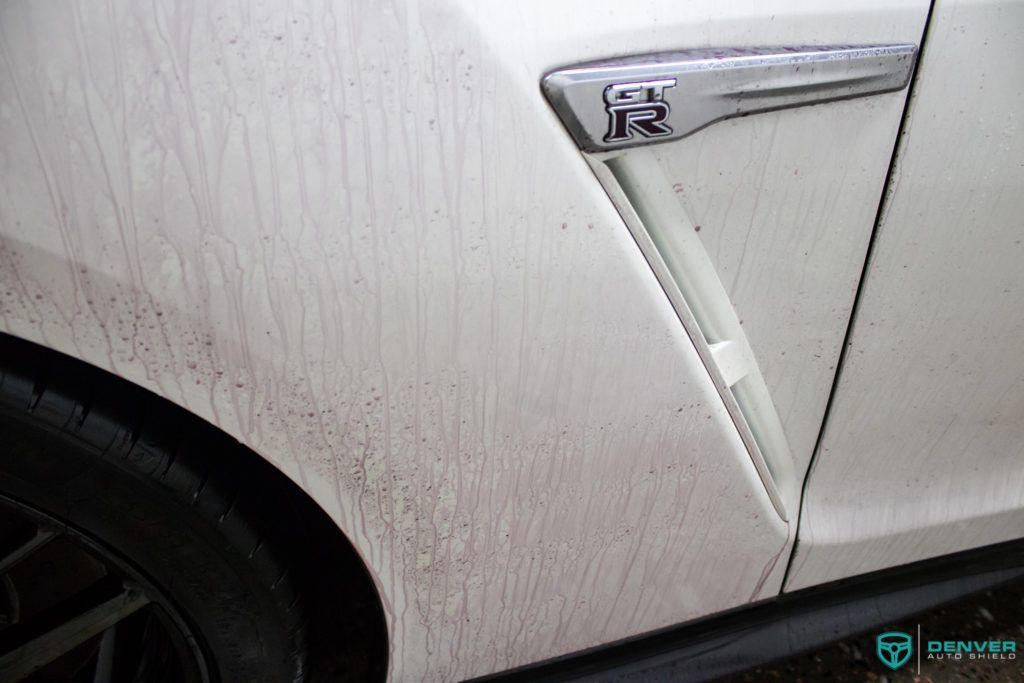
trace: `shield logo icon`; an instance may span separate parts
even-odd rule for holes
[[[906,633],[893,631],[878,635],[876,641],[876,651],[880,661],[892,670],[897,670],[907,663],[913,653],[913,639],[911,635]]]

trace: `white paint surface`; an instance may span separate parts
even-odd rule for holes
[[[790,589],[1024,536],[1024,313],[1024,223],[1024,133],[1019,112],[1024,108],[1024,2],[976,0],[961,2],[938,0],[889,198],[823,445],[810,478],[800,530],[801,541],[788,585]]]
[[[799,488],[812,454],[826,406],[884,184],[906,95],[906,91],[773,113],[722,122],[681,142],[654,148],[684,216],[682,227],[697,232],[735,308],[788,438]]]
[[[282,468],[324,506],[361,551],[381,591],[392,637],[393,680],[454,680],[550,657],[728,608],[779,591],[789,543],[718,396],[663,293],[612,206],[540,95],[538,80],[552,66],[616,54],[717,45],[913,41],[924,10],[919,0],[822,7],[818,1],[661,3],[630,7],[592,2],[465,4],[454,2],[232,4],[111,2],[105,5],[7,0],[0,13],[0,329],[79,357],[158,392],[226,430]]]

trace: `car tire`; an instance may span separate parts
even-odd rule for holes
[[[213,429],[197,428],[197,419],[167,407],[145,391],[125,390],[125,384],[74,363],[51,362],[16,345],[4,345],[0,354],[0,510],[5,516],[3,558],[18,546],[17,534],[49,532],[57,540],[17,562],[3,577],[7,603],[18,602],[18,624],[0,624],[0,672],[33,669],[44,678],[61,680],[69,664],[58,660],[28,662],[11,647],[31,641],[31,634],[46,630],[32,619],[53,622],[67,581],[47,584],[46,572],[81,574],[82,566],[125,591],[144,594],[149,602],[130,617],[121,637],[130,644],[112,650],[116,674],[110,680],[149,680],[298,681],[305,677],[308,627],[296,571],[289,566],[288,518],[276,512],[274,486],[239,459],[238,444]],[[152,661],[133,662],[155,646],[138,644],[140,630],[165,628],[160,656],[185,658],[161,674]],[[96,635],[75,650],[80,671],[101,666],[102,636]],[[60,569],[73,555],[78,568]]]

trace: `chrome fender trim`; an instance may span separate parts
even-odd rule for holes
[[[543,92],[580,148],[589,153],[680,139],[720,120],[754,113],[901,90],[908,84],[918,50],[910,43],[897,45],[705,49],[645,55],[589,63],[552,71],[542,79]]]

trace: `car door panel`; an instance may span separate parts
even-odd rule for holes
[[[1024,3],[1013,1],[937,1],[933,14],[911,106],[835,398],[807,488],[798,546],[787,588],[791,589],[1024,536],[1024,359],[1019,350],[1024,331],[1024,298],[1020,265],[1024,250],[1020,216],[1024,213],[1024,138],[1018,113],[1024,105],[1024,80],[1020,67],[1024,54]]]

